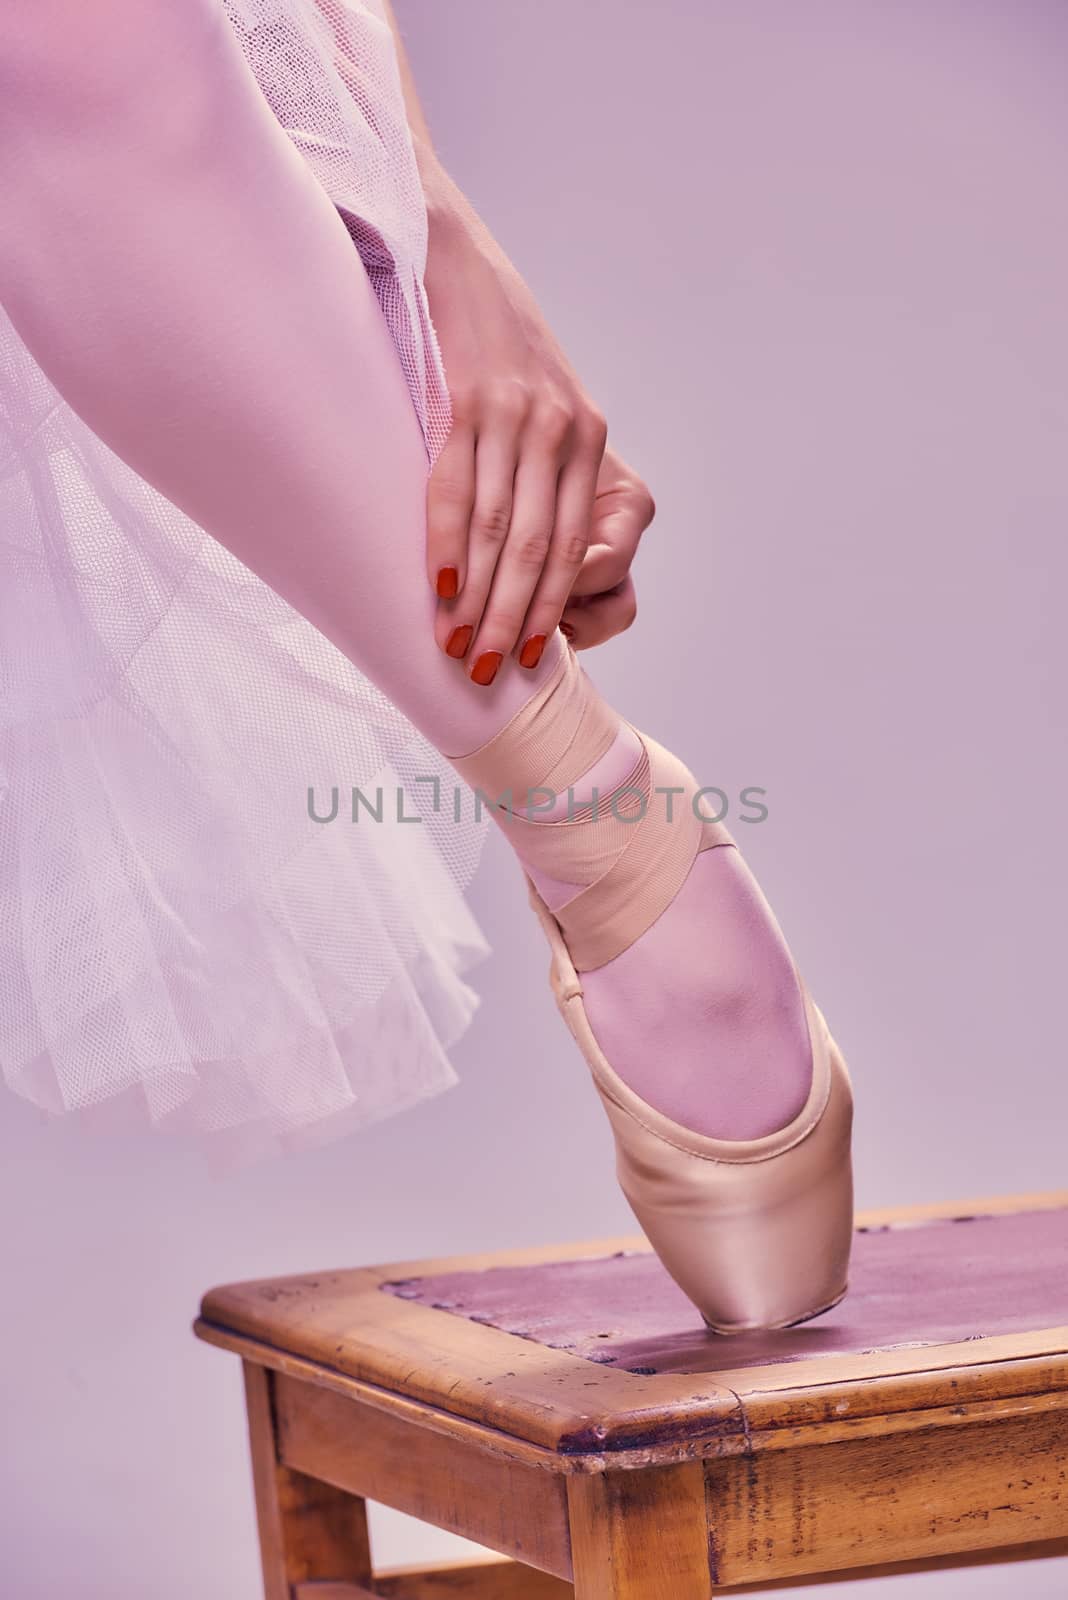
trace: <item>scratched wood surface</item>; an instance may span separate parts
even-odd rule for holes
[[[854,1246],[849,1295],[835,1309],[799,1327],[726,1339],[710,1334],[692,1305],[648,1249],[578,1259],[425,1274],[384,1283],[383,1291],[634,1373],[706,1373],[727,1363],[733,1369],[808,1359],[959,1342],[1068,1324],[1068,1207],[995,1216],[966,1215],[858,1229]]]
[[[413,1403],[434,1408],[434,1428],[447,1433],[473,1424],[507,1447],[552,1453],[559,1471],[588,1471],[584,1459],[612,1451],[618,1464],[749,1454],[796,1444],[798,1429],[812,1442],[918,1427],[957,1427],[965,1420],[1058,1409],[1068,1396],[1068,1193],[871,1212],[859,1218],[854,1290],[840,1309],[783,1335],[724,1338],[694,1329],[692,1314],[638,1236],[440,1261],[402,1263],[226,1286],[204,1296],[200,1335],[277,1370],[300,1369],[312,1381],[385,1409]],[[533,1326],[531,1282],[558,1286]],[[641,1282],[646,1290],[631,1302],[625,1290]]]

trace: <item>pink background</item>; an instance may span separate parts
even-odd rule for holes
[[[641,612],[636,629],[592,660],[596,677],[635,722],[680,751],[705,783],[768,789],[769,822],[739,832],[855,1073],[859,1203],[893,1203],[1065,1186],[1063,821],[1068,389],[1068,9],[1054,0],[658,0],[398,0],[442,154],[527,276],[625,452],[650,480],[660,511],[637,566]],[[203,1287],[237,1277],[630,1231],[631,1218],[614,1186],[609,1129],[543,985],[547,958],[502,845],[494,838],[473,895],[495,954],[475,975],[484,1006],[454,1058],[463,1083],[446,1095],[328,1151],[215,1182],[195,1155],[143,1139],[91,1138],[6,1099],[0,1124],[0,1198],[4,1202],[0,1513],[5,1589],[18,1599],[253,1600],[257,1576],[237,1363],[194,1343],[187,1329]],[[1068,1561],[869,1583],[858,1596],[1063,1595]],[[389,1513],[375,1514],[379,1559],[408,1561],[453,1545]]]

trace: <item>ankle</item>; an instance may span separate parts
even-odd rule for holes
[[[598,797],[603,804],[614,792],[623,787],[632,776],[641,759],[643,748],[640,737],[630,725],[620,720],[619,729],[611,746],[588,770],[573,781],[566,790],[540,805],[536,803],[522,808],[524,817],[534,822],[550,822],[570,818],[575,808],[591,802]]]

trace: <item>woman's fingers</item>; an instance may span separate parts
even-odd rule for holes
[[[492,682],[504,658],[511,654],[519,641],[522,625],[550,552],[561,466],[559,441],[544,431],[525,443],[516,470],[511,521],[506,538],[500,550],[484,610],[471,649],[469,672],[476,683],[485,684]]]
[[[430,475],[427,488],[427,569],[431,587],[440,598],[453,599],[465,582],[469,528],[475,493],[475,436],[473,426],[455,417],[450,432]],[[440,640],[442,619],[439,608],[437,632]]]
[[[587,551],[598,474],[605,444],[605,422],[587,405],[573,406],[544,394],[533,399],[523,386],[514,384],[490,397],[473,429],[463,413],[435,467],[428,494],[428,565],[439,599],[435,632],[439,646],[456,659],[463,658],[470,677],[481,686],[492,682],[504,659],[514,653],[525,667],[536,666],[546,639],[556,626]]]
[[[479,682],[491,681],[504,657],[514,653],[522,667],[533,669],[539,662],[547,637],[554,631],[587,549],[597,477],[605,444],[605,421],[587,405],[574,410],[558,403],[543,403],[532,412],[522,443],[509,534],[499,559],[486,609],[472,651],[472,676]]]
[[[627,629],[635,620],[637,605],[631,569],[642,536],[655,515],[655,504],[644,482],[611,451],[606,451],[599,476],[592,516],[591,541],[564,608],[561,625],[576,649],[590,648]]]
[[[603,527],[599,532],[596,542],[591,542],[586,551],[580,570],[577,574],[570,593],[571,599],[590,598],[611,591],[628,576],[641,536],[630,519],[620,517],[617,540],[605,543]]]
[[[517,640],[517,658],[521,666],[532,669],[539,662],[546,639],[557,627],[586,557],[590,535],[591,515],[599,464],[596,441],[579,450],[565,464],[559,480],[551,542],[545,563],[529,603]]]
[[[637,613],[637,602],[634,582],[629,573],[615,588],[589,597],[573,598],[565,608],[560,626],[576,650],[593,648],[624,631],[632,625]]]
[[[599,477],[592,515],[591,534],[587,554],[573,589],[574,596],[589,596],[613,589],[629,572],[643,535],[655,516],[655,503],[645,483],[611,451],[606,451]]]
[[[456,599],[440,596],[435,631],[437,642],[450,655],[458,659],[467,657],[482,618],[500,556],[508,539],[512,523],[519,427],[509,418],[499,417],[494,424],[479,433],[474,445],[472,470],[474,486],[466,531],[462,575]]]
[[[577,647],[586,648],[629,625],[634,607],[628,569],[653,506],[641,482],[606,449],[606,422],[585,400],[573,401],[513,381],[467,402],[454,396],[452,430],[429,478],[427,505],[428,575],[438,597],[435,633],[440,648],[463,663],[473,682],[485,686],[493,681],[506,657],[514,655],[521,667],[533,669],[566,609],[584,597],[593,602],[575,626]]]

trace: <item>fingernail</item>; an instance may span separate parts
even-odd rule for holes
[[[461,625],[454,628],[448,638],[446,645],[446,654],[455,659],[462,658],[469,647],[473,633],[473,625]]]
[[[560,630],[569,641],[574,637],[575,631],[574,626],[566,622],[561,622],[559,625]]]
[[[439,597],[445,599],[455,598],[458,592],[458,569],[454,566],[445,566],[439,570],[436,582],[436,592]]]
[[[519,662],[522,667],[530,669],[536,667],[542,655],[547,637],[543,634],[537,634],[527,638],[522,647],[519,658]]]
[[[481,686],[487,686],[493,681],[502,660],[502,652],[491,650],[482,652],[474,663],[470,673],[471,680]]]

